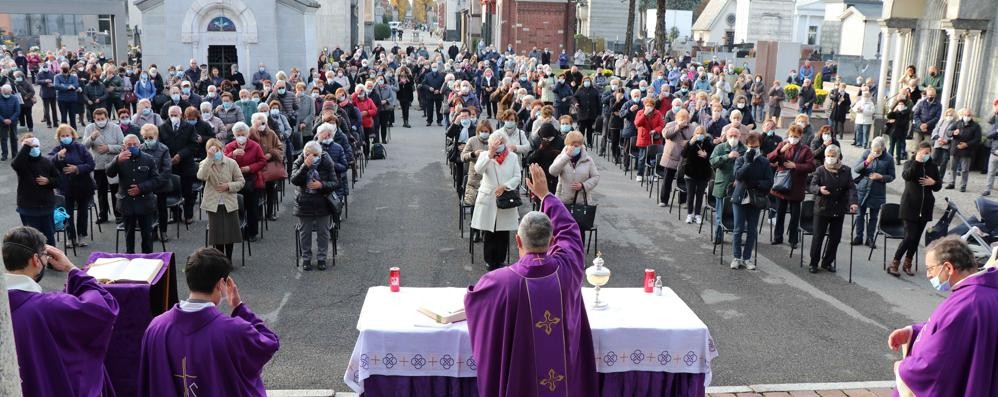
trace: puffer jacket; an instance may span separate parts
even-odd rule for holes
[[[661,157],[660,165],[668,169],[677,170],[681,162],[683,149],[688,141],[692,138],[694,132],[692,126],[688,123],[680,129],[675,121],[667,124],[664,129],[665,143],[662,159]]]
[[[290,183],[298,187],[298,193],[295,199],[294,215],[300,217],[318,217],[330,215],[331,211],[325,197],[333,193],[339,183],[334,167],[334,161],[324,152],[314,163],[312,167],[304,166],[304,155],[299,156],[294,162],[290,179]],[[322,187],[315,191],[308,189],[307,185],[313,179],[322,182]]]
[[[636,113],[634,124],[637,128],[637,137],[635,147],[640,148],[663,143],[662,139],[653,139],[653,134],[661,134],[665,125],[662,114],[654,109],[650,114],[646,114],[643,110],[639,109]]]
[[[856,188],[851,176],[851,169],[845,165],[841,165],[837,172],[833,172],[824,166],[819,167],[815,172],[810,181],[809,192],[815,195],[814,214],[821,216],[842,216],[847,213],[850,206],[854,204],[858,204]],[[832,193],[826,196],[820,193],[820,187],[824,187]]]
[[[328,145],[320,143],[323,148],[324,153],[326,153],[333,162],[334,171],[336,172],[338,180],[343,181],[347,181],[346,172],[349,167],[345,149],[339,144],[334,141]],[[343,197],[349,194],[349,183],[339,183],[336,189],[336,193],[342,197]]]
[[[65,166],[72,165],[77,166],[77,172],[74,174],[68,174],[61,172],[59,180],[52,183],[58,183],[58,189],[63,196],[68,197],[91,197],[96,187],[92,174],[94,167],[94,161],[91,155],[81,143],[73,141],[70,145],[58,145],[52,148],[48,156],[56,168],[61,171]],[[58,154],[63,148],[67,149],[65,155],[60,159]]]
[[[590,204],[594,201],[592,193],[599,181],[600,176],[595,163],[586,150],[582,150],[578,159],[573,163],[572,158],[563,153],[559,154],[549,168],[550,174],[558,176],[558,183],[555,195],[565,204],[583,203],[586,199]],[[581,183],[585,192],[576,192],[570,187],[574,183]],[[579,201],[575,200],[577,196]]]
[[[886,203],[886,186],[896,178],[896,173],[894,160],[886,151],[869,163],[866,161],[871,152],[868,148],[857,161],[853,168],[856,174],[860,177],[856,187],[859,205],[869,208],[877,208]],[[883,176],[883,179],[876,181],[871,180],[868,176],[872,173],[877,173]]]
[[[711,167],[714,171],[714,180],[711,192],[711,195],[716,198],[722,198],[726,196],[728,186],[734,181],[734,171],[735,159],[728,157],[729,153],[733,150],[737,150],[743,156],[747,149],[747,147],[739,141],[734,149],[726,141],[715,146],[709,160]]]
[[[106,126],[102,129],[98,128],[95,123],[89,124],[84,130],[82,142],[85,147],[90,150],[94,161],[96,170],[105,170],[107,166],[114,162],[117,155],[123,148],[123,134],[120,127],[116,124],[108,121]],[[108,145],[108,152],[102,154],[97,150],[100,145]],[[95,139],[90,139],[95,131],[99,131],[99,136]]]
[[[488,151],[488,144],[477,137],[467,141],[460,155],[461,161],[468,164],[467,178],[467,182],[465,186],[464,201],[465,205],[474,205],[482,178],[482,175],[478,173],[473,165],[478,158],[474,151],[484,152]]]

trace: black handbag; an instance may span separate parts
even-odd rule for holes
[[[502,194],[496,198],[496,204],[499,209],[506,209],[517,208],[522,205],[521,198],[516,188],[511,190],[507,190]],[[495,172],[497,185],[499,184],[499,180],[497,171]]]
[[[585,231],[592,230],[595,220],[597,205],[588,205],[588,193],[584,187],[579,191],[577,191],[573,200],[573,204],[566,206],[579,226],[581,231]],[[577,198],[580,191],[583,192],[584,202],[583,204],[577,204]]]
[[[783,193],[791,191],[793,182],[792,174],[792,170],[788,169],[778,171],[774,176],[774,182],[772,187],[772,191]],[[798,149],[793,158],[793,162],[796,163],[799,156],[802,150]]]
[[[325,200],[328,207],[331,213],[332,219],[335,222],[340,222],[342,211],[343,206],[343,202],[335,192],[333,192],[325,196]]]

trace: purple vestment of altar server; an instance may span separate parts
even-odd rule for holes
[[[581,285],[584,274],[583,244],[578,225],[558,198],[549,193],[542,201],[542,211],[550,217],[553,228],[554,243],[546,254],[526,254],[514,265],[487,273],[467,293],[465,301],[469,332],[476,361],[479,396],[535,396],[595,396],[598,389],[592,335],[581,295]]]
[[[169,311],[153,319],[143,338],[140,374],[140,396],[250,397],[267,395],[261,377],[263,367],[279,349],[278,337],[243,304],[239,304],[230,317],[225,315],[212,305],[193,312],[185,312],[177,304]]]
[[[118,311],[118,305],[115,299],[91,277],[81,270],[76,269],[69,271],[65,293],[57,292],[44,293],[13,289],[8,290],[16,350],[24,396],[96,397],[114,395],[105,371],[104,360]]]
[[[910,355],[902,361],[899,369],[900,377],[916,396],[922,397],[941,396],[998,396],[998,269],[992,268],[962,280],[954,287],[952,292],[936,309],[927,322],[914,325],[913,342]]]

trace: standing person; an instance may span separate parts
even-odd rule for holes
[[[991,129],[987,135],[989,149],[990,153],[989,158],[989,164],[987,172],[987,185],[985,191],[980,194],[983,196],[989,196],[994,186],[994,181],[998,173],[998,99],[993,102],[994,112],[989,121],[991,125]]]
[[[888,273],[896,277],[900,277],[899,266],[909,277],[916,274],[911,270],[913,257],[917,252],[919,240],[928,222],[932,220],[935,199],[933,193],[939,191],[942,186],[939,177],[938,168],[932,160],[930,155],[931,147],[927,142],[921,142],[913,161],[906,162],[902,174],[905,184],[900,203],[900,215],[904,225],[904,236],[895,253],[894,257],[887,270]],[[902,256],[904,261],[902,266]]]
[[[46,243],[46,237],[33,227],[17,226],[4,233],[2,253],[13,333],[13,342],[17,352],[21,392],[26,396],[76,396],[81,397],[115,395],[103,364],[119,308],[114,297],[101,286],[95,279],[73,265],[62,251]],[[44,292],[39,284],[44,275],[46,266],[68,275],[64,292]]]
[[[637,137],[635,146],[638,150],[637,163],[637,181],[641,182],[647,165],[647,158],[649,151],[649,147],[663,144],[663,130],[665,126],[663,115],[659,111],[655,109],[655,99],[647,97],[642,100],[643,110],[637,111],[634,120],[634,124],[637,128]]]
[[[387,139],[388,131],[394,122],[396,102],[396,88],[391,85],[385,83],[385,76],[379,76],[376,82],[375,89],[380,99],[380,103],[376,104],[378,108],[378,112],[380,136],[376,133],[375,136],[375,141],[381,143],[386,143]]]
[[[942,115],[942,106],[936,99],[936,90],[932,86],[926,89],[924,97],[918,100],[913,108],[912,120],[913,140],[911,144],[917,146],[917,144],[928,139],[940,120]],[[909,149],[913,152],[915,150]]]
[[[245,181],[235,160],[224,156],[224,147],[220,140],[212,138],[207,141],[205,146],[207,156],[199,163],[197,178],[204,182],[203,198],[199,207],[208,213],[208,244],[221,252],[225,253],[227,259],[231,261],[233,250],[233,245],[242,241],[242,233],[240,225],[238,199],[238,192],[243,188]]]
[[[581,86],[576,91],[573,98],[578,104],[578,121],[579,131],[583,133],[586,138],[586,147],[593,147],[593,136],[596,133],[593,128],[597,117],[600,113],[600,93],[593,85],[590,77],[587,76],[582,78]]]
[[[261,376],[263,368],[278,350],[279,342],[277,335],[267,328],[263,321],[256,317],[242,300],[235,282],[230,275],[233,270],[231,261],[216,249],[207,247],[196,250],[186,264],[184,271],[190,294],[188,298],[152,320],[143,337],[139,375],[140,395],[183,395],[190,390],[197,390],[200,396],[265,396],[266,392]],[[223,295],[232,315],[222,313],[217,307],[222,301]],[[178,376],[178,368],[184,371]]]
[[[817,273],[819,264],[821,268],[833,273],[836,272],[835,262],[838,245],[841,239],[844,216],[846,212],[855,213],[858,209],[858,203],[855,184],[852,179],[850,168],[842,163],[840,150],[837,145],[830,145],[824,149],[824,156],[823,165],[818,167],[811,179],[809,187],[809,192],[815,195],[814,220],[814,237],[811,243],[809,273]],[[822,245],[826,246],[822,254]]]
[[[134,233],[136,226],[141,230],[141,253],[151,253],[153,249],[153,221],[156,210],[155,201],[155,194],[167,180],[169,176],[158,172],[158,167],[154,159],[150,156],[141,152],[139,138],[134,135],[129,135],[124,138],[124,148],[106,170],[108,177],[118,177],[123,189],[118,193],[119,207],[124,220],[126,252],[130,254],[135,253]]]
[[[998,269],[977,270],[978,266],[970,249],[958,236],[948,236],[935,241],[925,250],[926,277],[937,292],[951,292],[932,313],[927,321],[892,331],[888,339],[889,348],[896,351],[908,344],[911,354],[894,365],[899,382],[908,386],[915,396],[998,396],[994,373],[998,372],[994,358],[998,353],[995,342],[998,338],[995,325],[998,307]],[[960,374],[960,376],[939,376],[947,373]]]
[[[750,133],[745,139],[747,149],[744,155],[735,159],[733,179],[734,187],[731,198],[734,218],[733,245],[733,259],[730,265],[730,269],[738,269],[744,267],[749,270],[756,270],[756,266],[752,259],[752,250],[756,243],[760,213],[761,208],[753,204],[753,197],[762,197],[764,202],[768,204],[767,193],[771,188],[773,183],[773,171],[766,157],[760,150],[761,139],[757,133]],[[723,212],[723,207],[717,207],[717,212]],[[742,234],[747,234],[743,244],[742,240]]]
[[[107,100],[109,99],[108,91],[102,82],[100,76],[93,76],[83,88],[83,93],[85,97],[85,110],[90,121],[93,121],[93,112],[97,109],[103,109],[108,112]]]
[[[143,124],[139,132],[142,140],[141,150],[152,158],[157,165],[157,170],[160,175],[172,175],[172,157],[167,146],[159,142],[159,129],[156,125],[150,124]],[[175,190],[171,180],[165,180],[158,190],[155,191],[156,195],[157,215],[158,213],[159,238],[164,242],[169,241],[169,235],[167,231],[169,214],[167,206],[167,196]]]
[[[253,242],[257,241],[259,220],[262,215],[259,211],[259,204],[260,194],[265,186],[263,179],[259,174],[266,164],[267,160],[261,147],[256,141],[250,140],[250,127],[244,123],[238,121],[232,128],[234,139],[225,146],[224,154],[236,161],[244,178],[244,187],[238,192],[244,196],[244,207],[246,211],[246,224],[245,237],[247,241]]]
[[[443,98],[441,91],[444,85],[444,76],[438,72],[438,63],[434,62],[431,66],[429,72],[423,75],[420,87],[422,89],[421,93],[425,92],[427,96],[424,103],[425,107],[424,111],[427,118],[426,126],[432,125],[434,113],[436,115],[437,125],[441,126],[443,122],[442,104]]]
[[[832,103],[831,110],[829,117],[832,125],[832,133],[839,140],[844,139],[844,127],[847,116],[851,109],[851,99],[846,89],[847,85],[844,83],[839,83],[836,89],[829,95],[829,99]]]
[[[766,120],[766,88],[761,75],[757,74],[750,86],[749,91],[751,98],[751,107],[752,119],[756,121],[757,124],[761,124],[762,120]]]
[[[905,101],[901,100],[895,102],[890,111],[886,115],[886,127],[885,134],[891,138],[890,147],[888,152],[895,157],[896,164],[900,165],[901,160],[907,158],[905,150],[907,136],[910,124],[912,112]]]
[[[773,118],[777,122],[777,126],[781,125],[780,119],[782,107],[782,104],[786,97],[782,86],[779,80],[775,80],[768,90],[768,96],[767,105],[769,118]]]
[[[721,227],[721,222],[723,210],[723,199],[728,195],[728,187],[734,182],[735,161],[745,153],[747,148],[739,139],[740,132],[736,129],[729,129],[724,132],[725,141],[715,146],[710,156],[710,165],[714,172],[714,181],[711,194],[715,201],[713,240],[715,244],[720,244],[723,239],[723,233]]]
[[[669,122],[664,128],[664,133],[665,143],[662,155],[659,165],[665,168],[665,173],[661,188],[658,206],[665,207],[669,201],[672,190],[673,181],[684,177],[680,173],[680,169],[683,162],[683,150],[694,134],[694,130],[690,123],[690,115],[687,110],[683,109],[676,113],[676,121]],[[680,204],[684,203],[689,195],[681,193],[679,199]]]
[[[960,187],[960,192],[965,192],[969,177],[971,164],[977,147],[981,141],[981,128],[979,124],[973,120],[971,110],[967,108],[963,108],[959,110],[960,120],[956,122],[953,128],[953,143],[957,146],[953,149],[952,160],[952,177],[945,189],[954,189],[958,173],[962,177]]]
[[[949,108],[944,111],[940,120],[936,125],[930,138],[933,145],[932,157],[934,161],[938,166],[942,180],[946,180],[947,167],[952,151],[951,141],[953,140],[953,132],[955,124],[959,119],[956,115],[956,109]]]
[[[397,99],[398,99],[401,110],[404,128],[411,128],[409,121],[409,112],[414,96],[415,85],[412,74],[408,67],[403,66],[399,68],[397,72],[398,88]],[[487,77],[489,72],[486,72]],[[494,103],[492,107],[494,110]]]
[[[595,397],[598,392],[592,337],[580,290],[584,272],[583,242],[578,226],[562,203],[548,191],[544,172],[538,165],[532,165],[530,171],[532,177],[527,184],[531,191],[542,200],[542,212],[529,212],[524,218],[517,231],[516,242],[521,259],[507,271],[488,272],[469,291],[465,298],[472,349],[478,363],[478,394],[485,396],[505,395],[529,396],[553,393],[582,397]],[[534,326],[544,321],[549,328],[540,329]],[[553,344],[537,338],[552,338]]]
[[[330,198],[339,184],[333,159],[325,152],[318,141],[310,141],[305,144],[302,154],[293,163],[290,183],[298,187],[298,193],[295,199],[295,214],[299,219],[300,230],[299,239],[304,271],[312,270],[312,233],[316,233],[316,266],[319,271],[325,271],[330,233],[333,211],[329,200],[339,200],[335,196]]]
[[[33,105],[37,102],[36,92],[32,83],[29,79],[26,79],[23,72],[19,71],[14,73],[14,93],[21,96],[21,106],[19,118],[14,121],[20,121],[20,125],[26,127],[28,132],[34,131],[34,122],[32,112]]]
[[[181,108],[177,106],[171,106],[168,110],[169,119],[159,126],[159,141],[168,147],[171,155],[171,173],[180,177],[180,191],[185,200],[182,217],[184,223],[189,224],[193,221],[193,208],[195,196],[193,192],[193,183],[196,176],[195,157],[200,150],[199,137],[194,124],[198,123],[199,112],[190,107],[185,118],[181,112]],[[181,218],[176,220],[181,223]]]
[[[788,129],[787,139],[780,143],[774,151],[767,155],[771,165],[777,172],[788,170],[791,174],[791,185],[789,191],[772,191],[771,193],[777,200],[777,211],[771,244],[778,245],[783,243],[785,214],[789,211],[790,217],[787,232],[790,246],[795,249],[797,245],[801,201],[804,201],[807,176],[815,169],[814,157],[811,150],[802,140],[803,131],[799,125],[795,124]]]
[[[76,129],[76,107],[79,100],[78,93],[80,90],[80,82],[78,78],[75,74],[70,74],[70,65],[64,61],[61,65],[61,73],[54,77],[53,85],[56,90],[58,106],[60,115],[60,123],[64,124],[68,123],[72,128]],[[52,124],[56,124],[55,119]]]
[[[49,153],[49,158],[60,172],[60,177],[58,181],[58,189],[65,199],[65,208],[70,217],[67,221],[66,233],[70,243],[66,246],[74,246],[83,247],[87,246],[85,239],[87,235],[88,217],[91,201],[96,187],[92,175],[95,166],[94,159],[82,144],[77,141],[78,135],[70,126],[63,124],[56,129],[56,137],[57,144]]]
[[[478,190],[471,222],[472,228],[483,232],[484,256],[488,271],[503,267],[507,256],[509,231],[516,230],[519,216],[516,208],[499,209],[495,200],[507,191],[516,191],[520,185],[521,169],[519,157],[508,148],[508,136],[502,132],[494,132],[489,137],[488,150],[480,154],[474,165],[475,171],[483,176]]]
[[[886,146],[883,137],[875,137],[871,143],[871,148],[865,151],[860,157],[854,167],[857,177],[856,187],[859,207],[859,212],[854,225],[854,233],[852,238],[851,245],[859,245],[864,244],[864,230],[869,232],[865,241],[866,246],[875,248],[875,232],[881,206],[886,203],[887,185],[896,178],[895,165],[892,158],[886,151]],[[866,216],[869,212],[869,218],[868,223]]]
[[[850,107],[854,115],[854,121],[856,132],[855,132],[853,145],[859,147],[866,147],[867,141],[869,137],[874,119],[875,104],[872,99],[869,90],[863,89],[858,101]]]
[[[252,116],[253,124],[250,134],[250,139],[257,142],[262,149],[265,160],[269,163],[284,164],[284,143],[276,133],[267,126],[267,117],[266,113],[257,113]],[[261,180],[265,188],[266,210],[265,216],[272,221],[276,221],[278,208],[277,181],[271,181]],[[262,174],[257,176],[262,178]]]
[[[809,117],[812,115],[814,103],[816,99],[816,92],[810,79],[805,78],[801,87],[800,87],[798,100],[799,104],[799,114],[805,114]]]
[[[60,173],[50,159],[41,155],[40,143],[38,139],[29,134],[24,134],[21,142],[21,146],[12,160],[11,165],[17,176],[16,209],[24,226],[30,226],[42,232],[46,239],[46,244],[55,245],[53,212],[55,203],[54,190],[58,184]]]
[[[116,178],[113,182],[106,174],[107,167],[114,162],[116,156],[123,150],[123,134],[119,125],[109,122],[106,109],[101,108],[94,111],[94,122],[86,126],[83,135],[82,144],[88,149],[94,160],[94,169],[93,176],[97,190],[97,199],[98,211],[96,223],[101,224],[109,221],[108,214],[113,214],[116,219],[120,217],[117,201],[118,184]],[[110,206],[108,199],[109,192],[111,197]]]
[[[566,205],[578,203],[580,192],[585,201],[593,201],[591,194],[598,183],[600,176],[595,163],[588,154],[584,144],[584,135],[578,131],[571,131],[564,138],[565,147],[555,159],[549,169],[550,174],[558,176],[558,183],[556,193],[557,197]]]
[[[0,161],[6,161],[8,157],[8,150],[14,153],[17,149],[17,141],[18,121],[21,110],[21,106],[16,96],[12,95],[12,87],[9,85],[4,85],[0,87],[0,148],[2,148],[2,155],[0,155]]]
[[[686,198],[687,208],[686,224],[702,224],[701,210],[705,191],[711,175],[709,158],[714,146],[704,127],[697,126],[691,139],[682,149],[684,176],[687,192]]]
[[[43,122],[45,122],[47,127],[51,128],[59,124],[58,111],[56,104],[56,97],[57,93],[54,84],[54,75],[52,70],[47,66],[42,68],[35,76],[35,80],[40,89],[40,95],[43,105]]]

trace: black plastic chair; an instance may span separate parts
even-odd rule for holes
[[[116,253],[120,252],[120,238],[122,234],[126,232],[125,223],[117,223],[116,228],[115,251]],[[159,223],[155,214],[150,214],[154,219],[151,225],[151,233],[156,234],[159,230]],[[165,245],[165,243],[162,238],[159,238],[163,252],[167,252]],[[134,232],[141,233],[141,229],[137,223],[134,228]]]
[[[200,204],[203,198],[204,182],[196,178],[192,185],[192,190],[195,195],[195,205],[198,211],[199,220],[203,220],[203,215],[204,211],[200,209]]]
[[[874,242],[880,235],[883,235],[883,270],[887,269],[887,239],[893,239],[902,240],[904,237],[904,227],[903,222],[900,216],[900,205],[896,203],[886,203],[881,208],[876,231],[873,238]],[[915,270],[917,273],[918,267],[918,261],[917,248],[916,246],[915,261]],[[868,256],[868,260],[872,259],[872,255],[877,247],[872,247]]]
[[[688,194],[685,177],[677,174],[673,186],[668,205],[670,215],[672,212],[676,197],[681,194],[687,197],[686,205],[689,206],[691,198]],[[677,219],[681,219],[682,210],[683,206],[683,202],[680,202],[677,210]]]
[[[804,242],[804,236],[809,235],[814,236],[814,206],[815,202],[812,200],[808,200],[801,203],[801,210],[799,218],[799,223],[797,232],[799,236],[798,241],[798,247],[800,247],[800,267],[803,267],[803,253],[805,245]],[[792,246],[788,257],[792,257],[795,249]]]
[[[465,203],[464,198],[465,187],[467,186],[468,175],[464,175],[463,182],[464,187],[461,188],[458,193],[459,222],[459,229],[462,240],[464,236],[464,227],[466,218],[472,215],[474,205],[470,205]]]
[[[708,183],[705,194],[704,203],[701,213],[701,218],[708,221],[711,227],[710,230],[710,237],[713,241],[714,235],[713,236],[714,229],[714,214],[716,210],[714,207],[716,205],[715,198],[711,193],[713,185],[713,178]],[[702,229],[704,222],[701,222],[698,228],[698,234],[702,234]],[[710,215],[708,218],[708,211]]]
[[[336,258],[338,251],[337,247],[339,224],[331,220],[330,223],[327,227],[330,235],[329,242],[331,245],[331,255],[328,255],[331,267],[335,267],[336,263]],[[295,264],[297,269],[301,261],[301,257],[302,249],[299,238],[302,231],[302,225],[298,222],[295,226]]]
[[[733,233],[734,226],[733,209],[730,196],[724,198],[722,202],[722,213],[720,227],[722,231],[722,239],[724,234]],[[723,241],[718,243],[712,236],[712,254],[717,254],[717,247],[720,246],[720,250],[719,263],[723,265]],[[713,228],[711,234],[713,234]]]
[[[178,239],[180,235],[180,224],[184,222],[185,229],[189,231],[189,226],[182,219],[182,208],[185,202],[185,200],[181,193],[181,187],[180,176],[176,174],[171,174],[171,181],[173,189],[170,192],[166,193],[166,207],[168,211],[172,212],[175,225],[176,223],[176,235]]]

